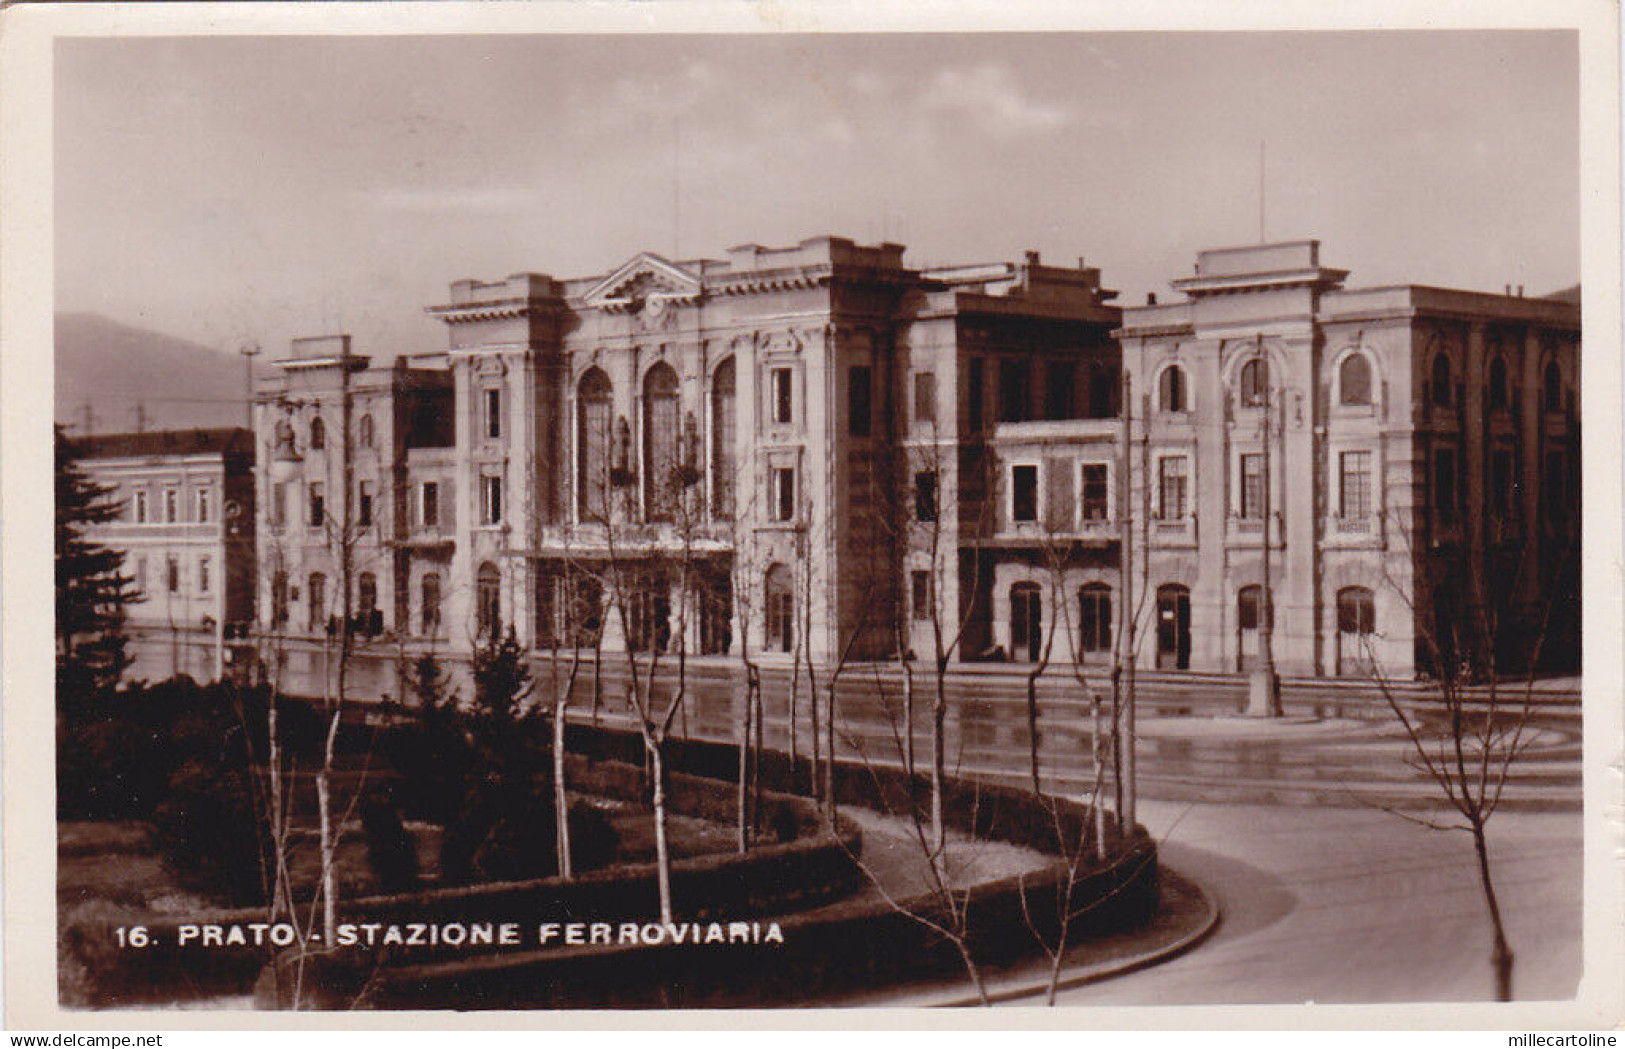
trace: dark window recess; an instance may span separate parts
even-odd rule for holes
[[[373,494],[370,482],[360,482],[358,493],[358,525],[363,528],[371,527],[373,520]]]
[[[1371,591],[1360,587],[1350,587],[1340,591],[1337,596],[1338,629],[1341,633],[1348,634],[1369,635],[1375,632],[1374,598]]]
[[[1019,522],[1037,521],[1038,487],[1038,468],[1034,465],[1015,465],[1011,471],[1012,495],[1012,520]]]
[[[1106,464],[1085,464],[1082,468],[1082,493],[1081,502],[1082,518],[1086,521],[1105,521],[1108,515],[1108,492],[1107,469]]]
[[[914,570],[911,576],[912,600],[911,604],[913,619],[918,620],[928,620],[932,618],[932,596],[931,573],[926,570]]]
[[[1091,584],[1082,588],[1079,595],[1080,615],[1080,652],[1107,652],[1111,646],[1112,612],[1113,595],[1110,587],[1100,584]]]
[[[789,424],[793,418],[793,398],[792,371],[788,368],[774,368],[771,372],[772,420],[775,424]]]
[[[981,359],[973,359],[969,362],[967,380],[967,426],[972,433],[980,432],[984,427],[985,382],[984,363]]]
[[[1097,419],[1114,417],[1119,376],[1116,368],[1105,366],[1091,367],[1089,417]]]
[[[1046,366],[1046,384],[1044,392],[1045,416],[1047,420],[1064,420],[1073,418],[1075,397],[1076,365],[1069,361],[1051,361]]]
[[[502,432],[501,419],[502,401],[501,390],[497,388],[489,388],[484,391],[484,400],[486,431],[485,436],[489,439],[496,439],[501,437]]]
[[[1362,353],[1356,352],[1349,355],[1342,363],[1339,374],[1340,404],[1349,406],[1368,405],[1372,402],[1372,379],[1370,362]]]
[[[1261,406],[1267,404],[1269,387],[1268,364],[1263,359],[1255,358],[1243,365],[1241,373],[1241,403],[1245,406]]]
[[[1027,420],[1031,402],[1030,377],[1030,366],[1028,360],[1017,358],[1000,360],[1000,407],[999,422],[1020,422]]]
[[[920,423],[933,423],[937,422],[936,403],[936,384],[934,372],[917,372],[914,376],[914,420]]]
[[[1431,384],[1431,400],[1435,406],[1447,409],[1453,407],[1453,392],[1450,361],[1443,352],[1436,354],[1432,365]]]
[[[1175,364],[1166,368],[1162,374],[1160,381],[1159,399],[1162,410],[1170,412],[1182,412],[1186,410],[1185,383],[1182,366]]]
[[[1507,368],[1504,358],[1497,355],[1490,362],[1487,384],[1486,399],[1491,410],[1502,410],[1508,406],[1508,381]]]
[[[1492,453],[1491,464],[1491,491],[1492,504],[1498,515],[1506,515],[1515,511],[1513,465],[1513,455],[1509,449],[1497,449]]]
[[[1436,449],[1434,458],[1433,497],[1436,512],[1441,520],[1450,521],[1455,519],[1458,506],[1458,486],[1455,451],[1451,449]]]
[[[867,366],[856,366],[849,369],[848,382],[848,411],[850,435],[856,437],[869,437],[872,431],[873,399],[873,388],[872,369]]]
[[[793,468],[772,468],[770,475],[770,495],[772,502],[773,521],[788,522],[794,520],[796,507],[795,472]]]
[[[938,511],[938,475],[936,471],[924,471],[915,474],[916,519],[923,522],[937,521]]]

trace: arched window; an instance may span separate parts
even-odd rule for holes
[[[1375,669],[1370,648],[1370,637],[1375,634],[1375,610],[1372,590],[1359,586],[1351,586],[1339,590],[1336,597],[1338,641],[1337,654],[1337,673],[1341,676],[1366,676]]]
[[[794,604],[790,573],[787,567],[781,563],[775,563],[769,567],[764,580],[765,604],[765,648],[770,651],[792,652],[794,645]]]
[[[645,378],[643,396],[643,468],[646,512],[650,520],[661,521],[671,520],[675,503],[679,462],[679,402],[677,373],[662,361],[650,369]]]
[[[1432,396],[1432,404],[1442,408],[1449,408],[1453,406],[1454,398],[1450,361],[1444,352],[1439,352],[1433,360],[1431,376]]]
[[[363,413],[358,425],[358,443],[361,448],[372,448],[374,441],[374,425],[372,415]]]
[[[1343,405],[1368,405],[1372,403],[1372,371],[1369,359],[1362,352],[1352,352],[1344,359],[1339,370],[1339,403]]]
[[[307,629],[314,632],[324,629],[327,621],[327,604],[325,588],[326,581],[324,573],[316,572],[309,575],[307,581],[308,611],[307,616]]]
[[[584,374],[578,385],[577,407],[578,423],[577,446],[578,452],[578,520],[601,520],[607,518],[612,432],[612,384],[602,369],[592,368]]]
[[[1084,586],[1079,592],[1080,636],[1079,652],[1083,654],[1108,652],[1112,643],[1112,610],[1113,598],[1112,589],[1105,584],[1095,583]]]
[[[476,625],[479,636],[483,638],[493,638],[499,635],[501,624],[501,581],[499,569],[489,562],[483,562],[478,568],[476,578]]]
[[[1043,643],[1042,614],[1042,592],[1037,583],[1023,582],[1012,585],[1010,593],[1010,621],[1011,659],[1037,662],[1041,658]]]
[[[1240,375],[1240,399],[1243,406],[1261,406],[1267,403],[1269,392],[1268,362],[1262,358],[1256,357],[1247,361],[1242,367]]]
[[[1508,405],[1508,380],[1507,367],[1504,357],[1498,354],[1490,360],[1488,372],[1486,399],[1490,410],[1504,410]]]
[[[1176,363],[1165,368],[1161,375],[1159,383],[1159,403],[1161,410],[1169,412],[1183,412],[1187,410],[1187,399],[1186,384],[1182,367]]]
[[[438,573],[429,572],[423,576],[420,583],[421,599],[421,632],[425,635],[432,635],[437,632],[440,624],[441,585]]]
[[[736,428],[736,374],[734,357],[728,357],[713,372],[711,398],[711,432],[712,514],[720,519],[732,519],[734,512],[734,488]]]
[[[1543,389],[1544,408],[1548,412],[1560,412],[1563,407],[1563,390],[1561,370],[1556,361],[1549,361],[1544,370]]]
[[[322,417],[318,416],[312,420],[310,432],[310,446],[312,450],[325,449],[325,425]]]

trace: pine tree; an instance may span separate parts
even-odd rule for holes
[[[58,425],[55,436],[55,532],[57,684],[59,700],[81,698],[112,688],[132,659],[125,653],[126,638],[123,632],[126,605],[141,598],[133,588],[133,578],[123,573],[124,553],[86,539],[84,528],[117,519],[122,507],[110,498],[113,489],[92,480],[79,465],[80,450]]]

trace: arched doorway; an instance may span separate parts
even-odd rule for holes
[[[1109,652],[1112,645],[1112,608],[1113,596],[1111,588],[1105,584],[1095,583],[1084,586],[1079,592],[1079,617],[1080,631],[1079,660]]]
[[[794,644],[794,605],[789,568],[782,564],[774,564],[769,568],[764,580],[765,602],[765,629],[764,648],[769,651],[792,652]]]
[[[1337,676],[1368,677],[1375,673],[1375,662],[1370,649],[1370,640],[1375,631],[1374,595],[1370,589],[1353,585],[1337,592]]]
[[[1010,618],[1011,660],[1039,662],[1042,652],[1042,596],[1040,587],[1036,583],[1025,582],[1013,585],[1010,594]]]
[[[1164,584],[1157,590],[1157,647],[1156,666],[1160,669],[1189,669],[1191,641],[1191,613],[1189,588],[1179,584]]]
[[[480,638],[493,638],[499,635],[501,624],[501,580],[499,570],[491,562],[483,562],[478,569],[476,577],[476,624]]]
[[[1271,612],[1262,586],[1255,584],[1243,587],[1238,591],[1237,604],[1237,669],[1243,672],[1256,669],[1259,664],[1260,644],[1260,633],[1267,621],[1272,625]]]

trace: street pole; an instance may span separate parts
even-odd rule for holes
[[[1261,332],[1257,338],[1257,355],[1264,381],[1262,404],[1263,419],[1262,434],[1262,527],[1261,532],[1262,582],[1261,621],[1259,625],[1259,665],[1254,671],[1250,681],[1248,715],[1261,717],[1276,717],[1281,715],[1279,684],[1273,654],[1273,596],[1271,584],[1271,547],[1270,528],[1273,515],[1271,481],[1271,416],[1274,410],[1273,384],[1268,360],[1264,356]]]

